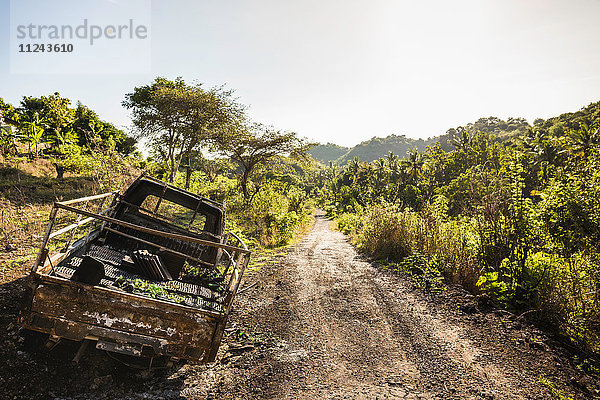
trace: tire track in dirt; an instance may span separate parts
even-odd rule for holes
[[[387,398],[430,399],[542,399],[550,396],[537,381],[538,375],[523,370],[509,359],[514,353],[495,354],[495,343],[470,326],[458,323],[456,316],[448,318],[448,313],[458,314],[457,310],[438,310],[403,278],[378,269],[358,254],[342,233],[331,230],[327,219],[319,214],[312,230],[287,256],[279,266],[266,267],[262,291],[239,306],[243,313],[235,318],[258,328],[267,328],[280,339],[279,344],[268,348],[261,359],[252,358],[250,370],[242,374],[243,378],[231,378],[238,383],[226,382],[217,392],[228,393],[233,398],[322,399],[382,399]],[[266,376],[253,372],[267,370]]]

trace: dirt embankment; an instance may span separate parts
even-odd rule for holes
[[[79,365],[69,365],[77,346],[64,344],[48,353],[32,354],[23,351],[18,330],[13,322],[16,311],[11,298],[19,293],[17,281],[0,287],[0,323],[2,360],[0,366],[0,395],[9,398],[110,398],[319,399],[519,399],[594,398],[595,381],[574,368],[567,354],[541,332],[523,324],[512,315],[494,310],[480,310],[472,297],[455,287],[438,294],[429,294],[416,290],[405,278],[380,270],[360,256],[341,233],[331,231],[328,220],[319,215],[312,230],[302,242],[272,260],[257,273],[247,277],[245,286],[259,282],[238,296],[226,338],[217,363],[209,365],[183,364],[169,370],[150,373],[129,370],[119,366],[100,352],[91,351]]]

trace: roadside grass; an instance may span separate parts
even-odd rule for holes
[[[554,382],[548,378],[544,376],[539,376],[538,381],[544,386],[549,389],[553,397],[557,400],[575,400],[572,396],[565,395],[564,391],[559,388],[557,383]]]
[[[444,278],[442,272],[443,268],[440,261],[435,258],[429,258],[419,253],[413,253],[396,262],[392,262],[387,260],[381,261],[379,263],[382,269],[405,273],[410,279],[416,287],[432,292],[442,292],[448,288],[444,284]]]

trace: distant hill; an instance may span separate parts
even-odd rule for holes
[[[375,137],[363,142],[352,148],[348,148],[330,143],[314,147],[309,153],[317,160],[326,164],[331,161],[342,166],[355,157],[364,162],[370,162],[386,155],[391,151],[399,157],[405,157],[407,152],[415,147],[421,152],[428,146],[438,143],[446,151],[453,151],[452,138],[459,136],[461,132],[466,131],[472,134],[479,131],[495,135],[501,141],[524,135],[532,126],[523,118],[509,118],[505,120],[495,117],[485,117],[459,127],[448,129],[445,134],[427,139],[414,139],[401,135],[390,135],[384,138]],[[578,129],[581,123],[589,124],[600,119],[600,102],[594,102],[576,112],[564,113],[559,116],[550,118],[546,120],[538,119],[534,120],[534,126],[550,132],[555,136],[560,136],[572,129]]]
[[[452,139],[457,136],[464,130],[472,133],[478,131],[496,135],[501,141],[525,133],[530,126],[524,118],[509,118],[505,121],[496,117],[486,117],[465,125],[449,129],[442,135],[427,139],[417,139],[409,138],[404,135],[390,135],[386,137],[374,137],[351,148],[344,147],[331,143],[317,145],[309,151],[312,157],[325,164],[332,162],[339,165],[344,165],[355,157],[364,162],[370,162],[386,155],[391,151],[400,158],[405,157],[408,151],[416,147],[420,151],[424,151],[426,147],[438,143],[446,151],[453,151]]]
[[[312,148],[309,153],[314,159],[326,164],[331,161],[335,161],[346,153],[350,150],[349,148],[340,146],[332,143],[328,143],[324,145],[320,144]]]
[[[595,121],[600,121],[600,101],[598,102],[592,103],[576,112],[564,113],[557,117],[552,117],[547,120],[538,119],[534,121],[534,125],[551,133],[556,136],[560,136],[572,129],[578,129],[581,124],[591,124]]]
[[[476,122],[467,124],[463,127],[452,128],[447,131],[446,134],[450,139],[457,134],[460,129],[465,129],[469,132],[474,132],[479,131],[494,135],[501,139],[506,139],[526,133],[531,126],[529,124],[524,118],[509,118],[505,121],[496,117],[488,117],[486,118],[479,118]]]
[[[408,138],[403,135],[390,135],[384,138],[375,137],[361,143],[352,148],[343,147],[332,143],[320,144],[312,148],[309,153],[313,158],[325,164],[332,162],[339,165],[343,165],[357,156],[361,161],[371,162],[386,155],[391,151],[400,157],[404,157],[408,151],[416,147],[419,151],[423,151],[427,146],[435,143],[439,138],[434,138],[425,140]]]
[[[363,142],[354,147],[341,156],[336,161],[337,164],[343,165],[357,156],[361,161],[370,162],[387,155],[390,151],[402,158],[410,150],[416,147],[419,151],[423,151],[428,145],[435,143],[438,139],[431,139],[427,140],[407,138],[405,135],[390,135],[384,138],[376,137]]]

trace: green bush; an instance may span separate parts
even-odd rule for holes
[[[354,236],[362,230],[362,220],[358,214],[350,213],[341,213],[335,220],[336,226],[338,230],[350,236]]]
[[[221,175],[216,176],[211,182],[203,172],[194,172],[191,177],[189,190],[216,201],[225,203],[227,215],[227,229],[239,236],[247,243],[258,246],[269,247],[275,247],[289,244],[294,238],[300,229],[308,223],[310,214],[305,195],[299,188],[283,184],[277,181],[266,181],[250,201],[245,200],[238,188],[238,183],[236,179]],[[179,186],[185,186],[185,174],[179,172],[175,179],[175,184]]]
[[[443,289],[442,282],[443,280],[442,271],[444,267],[440,260],[436,258],[429,258],[419,253],[415,253],[405,257],[399,262],[388,263],[383,266],[387,269],[390,269],[394,271],[401,271],[409,275],[416,286],[431,291],[440,291]]]

